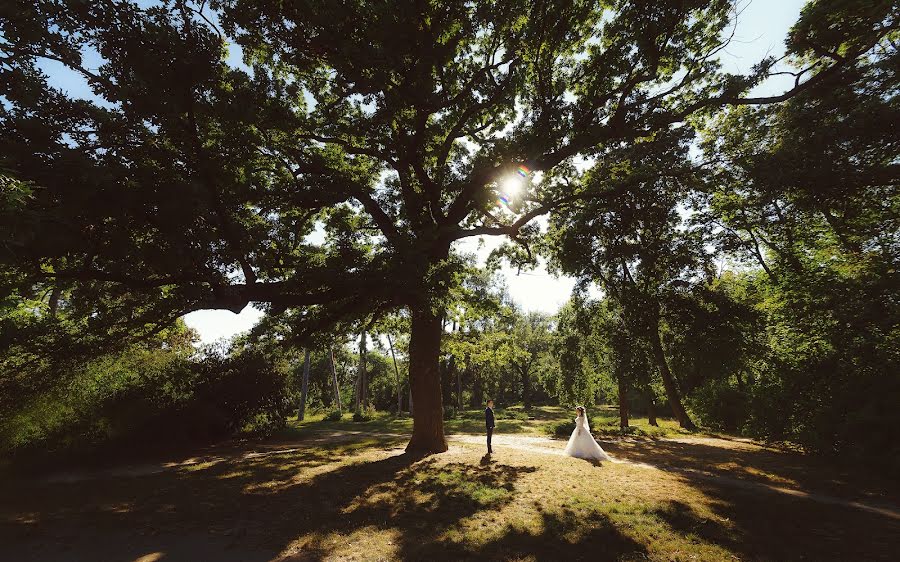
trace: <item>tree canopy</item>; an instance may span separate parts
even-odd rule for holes
[[[0,85],[0,137],[4,183],[3,219],[10,236],[3,253],[5,289],[22,297],[59,287],[67,296],[58,306],[78,308],[92,329],[107,333],[150,331],[192,310],[218,308],[239,311],[253,301],[274,314],[292,308],[298,328],[308,333],[335,323],[406,307],[411,313],[410,371],[417,415],[410,449],[444,450],[438,363],[442,315],[464,264],[452,251],[453,241],[476,235],[507,235],[529,255],[538,231],[533,218],[578,202],[616,207],[635,184],[602,180],[623,152],[693,133],[692,125],[723,107],[783,102],[858,64],[898,23],[891,2],[870,2],[860,11],[850,2],[812,2],[794,28],[788,47],[800,66],[794,89],[767,99],[746,94],[774,72],[774,59],[761,60],[748,77],[726,74],[717,62],[734,9],[732,1],[592,2],[308,2],[274,3],[249,0],[130,2],[42,1],[9,3],[0,17]],[[51,85],[44,65],[48,60],[82,76],[92,94],[81,99]],[[585,159],[598,167],[585,182],[574,164]],[[520,189],[509,179],[521,173]]]

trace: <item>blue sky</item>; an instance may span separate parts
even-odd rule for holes
[[[805,0],[741,0],[739,6],[740,12],[733,41],[719,56],[725,70],[737,73],[745,73],[756,63],[767,55],[781,56],[784,51],[784,40],[791,25],[796,21]],[[569,277],[554,278],[543,267],[520,274],[506,267],[502,272],[512,297],[523,309],[555,312],[568,298],[575,281]],[[187,315],[185,321],[199,332],[203,344],[222,338],[229,338],[252,327],[263,313],[249,305],[240,315],[227,311],[200,310]],[[85,82],[76,74],[63,68],[59,63],[45,61],[42,65],[53,84],[78,97],[94,99]],[[476,253],[482,261],[501,240],[489,236],[481,247],[476,239],[469,239],[458,242],[457,250]],[[792,77],[775,77],[754,91],[755,95],[778,94],[790,86]],[[98,59],[89,57],[85,62],[88,68],[98,67]],[[232,49],[231,62],[239,64],[239,55],[237,49]]]

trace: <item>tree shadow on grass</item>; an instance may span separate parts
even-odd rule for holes
[[[337,535],[345,537],[370,527],[398,531],[398,556],[404,558],[424,544],[433,543],[443,531],[477,512],[501,507],[514,498],[516,479],[536,468],[500,465],[440,464],[438,460],[402,453],[371,461],[331,467],[342,449],[318,449],[230,460],[135,478],[118,478],[68,486],[51,485],[0,509],[0,540],[12,547],[8,554],[20,560],[135,559],[148,553],[162,553],[166,560],[206,559],[259,561],[273,559],[282,551],[293,552],[293,560],[320,560],[331,556],[334,546],[321,538]]]
[[[382,529],[393,529],[397,531],[396,557],[400,559],[458,560],[459,556],[450,553],[446,545],[439,541],[439,536],[447,530],[458,526],[462,520],[481,511],[496,510],[511,502],[515,495],[515,483],[521,475],[534,472],[537,468],[511,466],[498,464],[474,465],[459,463],[440,464],[432,457],[400,471],[394,479],[369,487],[364,495],[351,499],[340,515],[314,530],[319,534],[336,532],[344,535],[373,525]],[[293,557],[287,559],[294,561],[327,559],[332,552],[325,540],[316,540],[309,543]]]
[[[374,556],[411,560],[446,560],[528,558],[535,560],[592,560],[641,559],[645,548],[621,532],[603,513],[578,516],[568,509],[541,513],[539,523],[490,529],[470,541],[464,534],[480,521],[489,526],[493,513],[517,500],[517,480],[537,469],[531,466],[511,466],[498,462],[442,463],[440,457],[423,458],[395,452],[402,439],[384,437],[286,451],[270,450],[256,457],[241,456],[139,477],[86,481],[77,485],[26,484],[15,490],[4,489],[0,512],[0,542],[4,560],[93,560],[136,559],[148,553],[161,553],[165,560],[272,560],[285,551],[288,560],[321,560],[343,555],[347,540],[366,540],[367,533],[391,536],[391,549],[366,551]],[[656,451],[614,450],[621,456],[662,466],[704,494],[715,517],[705,517],[686,504],[671,502],[651,513],[678,534],[718,545],[748,559],[888,559],[897,549],[898,528],[882,517],[775,493],[762,493],[755,487],[738,487],[684,470],[705,459],[725,475],[729,471],[705,445],[663,442]],[[752,467],[762,461],[751,452],[738,451],[736,461]]]
[[[22,484],[17,493],[3,496],[13,500],[0,507],[0,543],[4,544],[3,559],[30,560],[67,560],[136,559],[149,552],[164,554],[166,560],[270,560],[298,535],[332,526],[341,519],[340,508],[375,484],[392,480],[401,471],[422,458],[407,454],[393,455],[371,462],[331,467],[347,450],[349,444],[252,458],[232,458],[144,476],[90,480],[75,484],[51,485],[35,481]],[[321,471],[317,476],[298,481],[297,476],[308,471]]]
[[[875,474],[858,469],[851,470],[843,469],[824,459],[800,453],[760,447],[740,441],[674,441],[670,440],[642,441],[604,441],[603,446],[619,458],[652,465],[667,470],[693,470],[767,485],[778,486],[854,499],[886,500],[900,496],[900,482],[890,481]]]
[[[820,460],[799,455],[752,447],[726,448],[709,444],[660,441],[652,443],[614,445],[608,448],[618,457],[649,464],[672,473],[708,498],[710,508],[720,521],[705,517],[686,504],[673,501],[653,513],[679,534],[696,536],[750,559],[873,560],[893,560],[900,546],[900,522],[896,519],[855,507],[847,501],[863,496],[864,501],[877,502],[866,498],[855,485],[863,476],[842,474],[832,467],[822,465]],[[799,490],[793,495],[780,489]],[[868,487],[878,489],[873,482]]]
[[[475,466],[462,463],[437,464],[432,458],[401,472],[394,481],[369,488],[366,492],[369,498],[358,501],[344,511],[344,519],[331,530],[343,532],[366,527],[376,521],[385,521],[385,527],[400,530],[395,558],[402,560],[493,560],[525,558],[538,561],[643,559],[644,547],[620,532],[605,515],[593,514],[580,518],[566,507],[560,512],[542,512],[540,523],[527,529],[505,526],[484,542],[474,544],[467,540],[466,528],[457,528],[463,520],[480,512],[498,511],[515,499],[515,483],[519,477],[537,471],[535,467],[510,466],[488,461]],[[323,541],[317,541],[287,560],[294,562],[327,559],[332,552]],[[456,528],[463,540],[459,542],[446,538],[444,532]]]
[[[651,512],[675,532],[681,535],[698,537],[706,542],[716,544],[734,552],[747,551],[741,540],[742,536],[738,529],[730,528],[700,514],[688,504],[678,501],[672,500]]]
[[[504,526],[498,536],[483,543],[475,545],[445,541],[436,541],[417,544],[403,551],[401,558],[405,560],[528,560],[554,562],[567,561],[646,560],[646,548],[621,532],[607,517],[600,514],[592,514],[586,517],[578,517],[571,511],[565,510],[561,512],[543,512],[537,530]]]
[[[834,507],[818,505],[809,501],[767,495],[755,495],[747,491],[724,490],[710,483],[698,486],[707,496],[714,499],[713,511],[724,520],[724,524],[706,518],[688,505],[674,501],[653,513],[677,533],[696,537],[709,543],[720,545],[744,559],[761,560],[895,560],[900,541],[900,525],[895,521],[872,514]]]

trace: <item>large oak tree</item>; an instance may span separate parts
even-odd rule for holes
[[[453,242],[474,235],[504,235],[526,245],[536,231],[532,219],[556,207],[585,199],[614,202],[613,193],[582,188],[572,163],[575,158],[601,158],[606,149],[644,140],[718,106],[781,100],[740,97],[773,70],[768,59],[750,77],[729,76],[719,71],[715,56],[726,42],[732,1],[454,1],[429,2],[325,1],[269,2],[255,0],[133,2],[108,0],[30,0],[6,2],[0,13],[0,163],[16,192],[2,206],[9,235],[3,250],[4,283],[9,294],[39,294],[36,290],[62,286],[69,297],[61,306],[81,307],[95,328],[160,326],[192,310],[215,308],[237,311],[254,302],[273,312],[288,310],[305,331],[402,307],[411,315],[410,369],[415,418],[410,450],[445,451],[438,363],[443,303],[459,278]],[[796,92],[866,51],[879,35],[888,4],[873,2],[873,11],[856,18],[862,40],[797,81]],[[63,67],[83,77],[92,94],[79,97],[53,85],[47,76]],[[506,179],[523,166],[526,188],[497,206]],[[309,236],[319,225],[325,240]]]

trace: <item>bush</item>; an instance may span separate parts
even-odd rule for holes
[[[247,421],[241,429],[240,433],[257,437],[268,437],[274,434],[285,426],[285,417],[268,413],[260,412]]]
[[[515,409],[499,409],[495,410],[496,418],[506,420],[518,420],[525,421],[529,420],[529,414],[524,411]]]
[[[749,413],[749,397],[744,393],[723,380],[711,380],[694,390],[690,395],[685,398],[685,403],[696,418],[697,422],[702,426],[721,431],[737,431],[744,427],[747,421]]]
[[[248,352],[229,357],[214,355],[197,358],[176,356],[163,350],[132,349],[120,354],[105,356],[82,366],[68,383],[25,403],[0,422],[0,455],[23,461],[29,459],[40,462],[42,458],[55,455],[94,457],[97,452],[163,450],[196,441],[205,441],[243,432],[267,436],[284,425],[289,408],[286,377],[264,354]]]
[[[326,421],[332,421],[330,422],[340,421],[342,417],[341,411],[335,409],[327,413],[323,419]]]
[[[352,418],[354,422],[364,422],[369,421],[375,418],[375,410],[370,407],[354,412],[354,413]]]
[[[567,438],[571,435],[575,428],[575,424],[574,421],[567,421],[563,422],[551,423],[546,426],[547,432],[551,435],[558,437],[563,437]]]
[[[630,425],[630,426],[623,428],[617,426],[612,433],[622,436],[627,436],[641,438],[647,438],[656,439],[664,437],[669,433],[665,428],[649,426],[645,429],[637,426]]]

